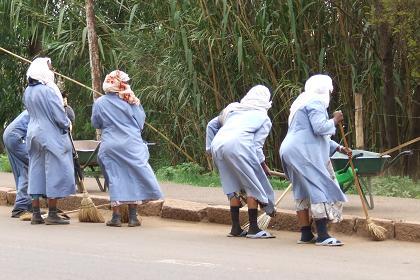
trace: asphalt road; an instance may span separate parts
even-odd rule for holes
[[[340,248],[332,248],[296,244],[297,233],[285,232],[273,232],[278,238],[267,240],[251,240],[243,238],[225,238],[228,226],[203,223],[192,223],[161,219],[156,217],[143,219],[143,226],[136,228],[110,228],[102,224],[80,224],[74,217],[70,226],[53,226],[39,225],[33,226],[28,223],[9,218],[10,208],[1,206],[0,211],[0,279],[29,279],[33,280],[66,279],[86,280],[91,279],[202,279],[259,279],[358,279],[420,279],[420,244],[394,241],[376,242],[354,237],[340,236],[346,245]]]

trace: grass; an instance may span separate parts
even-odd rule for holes
[[[205,172],[205,169],[195,164],[189,163],[185,163],[179,165],[159,168],[156,173],[158,180],[163,181],[168,181],[182,184],[186,184],[201,187],[220,187],[220,179],[218,174]],[[415,182],[408,177],[392,176],[378,176],[372,178],[372,188],[374,196],[382,196],[408,198],[415,198],[420,199],[420,182]],[[288,185],[288,181],[275,178],[271,178],[270,181],[274,189],[285,189]],[[349,194],[357,194],[355,187],[351,187],[347,192]]]
[[[0,154],[0,171],[3,172],[12,172],[12,171],[7,155],[3,154]]]
[[[214,172],[206,172],[205,169],[196,164],[190,163],[184,163],[179,165],[159,168],[156,173],[158,180],[163,181],[169,181],[182,184],[187,184],[202,187],[220,187],[220,178],[218,174]],[[282,180],[277,178],[271,178],[270,181],[274,189],[285,189],[289,184],[286,180]]]
[[[395,197],[408,198],[415,198],[420,199],[420,182],[415,182],[408,177],[392,176],[382,177],[384,176],[380,176],[372,178],[372,190],[374,195],[383,196]]]

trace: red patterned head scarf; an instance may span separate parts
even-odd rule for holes
[[[119,97],[125,101],[130,104],[136,105],[140,105],[140,100],[137,98],[127,82],[130,80],[129,75],[124,72],[119,70],[115,70],[107,75],[103,83],[103,89],[105,93],[117,93]]]

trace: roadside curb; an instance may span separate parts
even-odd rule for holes
[[[230,224],[230,210],[228,206],[222,205],[209,205],[207,204],[175,199],[168,199],[164,200],[152,201],[139,205],[138,211],[141,216],[159,216],[163,218],[197,222],[206,222],[222,224]],[[376,218],[372,220],[378,225],[382,226],[387,229],[387,239],[393,239],[401,241],[420,242],[420,223],[412,221],[395,221],[387,219],[378,219]],[[329,227],[331,231],[348,235],[354,235],[364,237],[370,237],[366,229],[366,219],[363,217],[344,215],[343,221],[338,224],[330,224]],[[299,231],[296,214],[294,211],[279,209],[276,216],[272,218],[269,225],[269,229],[292,231]],[[78,209],[84,194],[75,194],[59,201],[58,207],[64,211],[68,211]],[[16,194],[15,190],[11,188],[0,187],[0,205],[13,205],[15,200]],[[109,199],[103,196],[93,195],[89,195],[96,206],[105,204],[109,204]],[[247,212],[244,208],[240,210],[240,220],[242,225],[247,222]]]

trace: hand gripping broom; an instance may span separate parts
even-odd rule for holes
[[[355,177],[355,183],[358,194],[362,203],[362,207],[366,218],[367,228],[368,231],[372,238],[377,241],[381,241],[386,239],[386,232],[387,230],[383,227],[375,224],[371,219],[368,214],[367,206],[366,205],[365,201],[364,201],[362,192],[357,173],[355,171],[355,166],[354,168],[353,160],[351,156],[349,156],[349,162],[353,173]],[[344,131],[343,125],[340,121],[339,126],[340,130],[344,143],[345,147],[348,148],[348,143],[346,139]]]
[[[73,156],[75,175],[77,178],[81,187],[83,193],[83,197],[82,199],[78,217],[80,222],[100,223],[104,223],[104,219],[95,206],[86,189],[84,185],[84,175],[81,168],[80,164],[78,160],[78,155],[74,145],[74,143],[71,135],[69,131],[69,136],[73,151]]]
[[[263,230],[267,229],[272,218],[272,217],[265,213],[262,213],[257,219],[258,227]],[[292,184],[289,184],[288,186],[283,192],[280,196],[275,203],[275,207],[277,208],[280,202],[290,190],[292,188]],[[270,171],[270,174],[275,176],[278,177],[285,178],[285,175],[282,173],[274,171]],[[242,228],[246,231],[250,230],[249,229],[249,222],[245,223]]]

